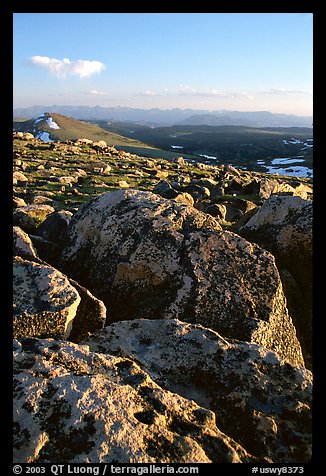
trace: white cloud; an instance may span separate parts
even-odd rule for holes
[[[98,95],[102,96],[107,95],[107,93],[103,91],[99,91],[94,89],[89,92],[92,95]]]
[[[242,98],[240,97],[246,98],[250,100],[253,100],[254,98],[255,97],[251,95],[246,92],[240,92],[238,93],[234,93],[230,96],[237,98]]]
[[[225,98],[239,98],[243,97],[251,100],[255,97],[245,92],[228,92],[228,93],[217,90],[219,89],[214,88],[206,90],[200,90],[187,85],[180,84],[179,87],[178,94],[184,95],[184,94],[202,97],[210,97],[214,98],[218,97]]]
[[[312,91],[308,90],[300,90],[302,89],[296,90],[289,90],[282,88],[271,88],[270,90],[266,91],[263,92],[266,94],[273,94],[280,95],[297,94],[307,95],[311,96],[312,95]]]
[[[63,58],[62,60],[45,56],[32,56],[30,59],[31,64],[44,69],[50,73],[55,75],[60,78],[64,78],[69,75],[74,75],[83,78],[92,76],[92,75],[100,73],[105,67],[105,65],[99,61],[95,60],[78,60],[72,61],[68,58]]]
[[[179,87],[178,93],[181,94],[197,94],[197,90],[194,88],[188,85],[180,84]]]
[[[138,93],[137,95],[142,96],[153,97],[166,95],[168,91],[166,88],[161,91],[155,91],[151,89],[147,89],[145,92]]]
[[[155,92],[151,90],[147,90],[144,94],[147,96],[155,96],[158,94],[156,93]]]

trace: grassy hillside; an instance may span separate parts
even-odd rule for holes
[[[44,118],[40,120],[39,118],[26,121],[14,121],[14,130],[21,131],[30,132],[36,135],[38,132],[43,131],[48,132],[52,140],[58,140],[62,141],[69,140],[75,140],[79,138],[86,138],[95,141],[102,140],[106,141],[108,145],[129,146],[135,147],[148,148],[147,144],[132,138],[128,138],[113,132],[107,131],[96,125],[81,121],[56,113],[45,113]],[[54,122],[60,127],[57,129],[52,128],[47,122],[47,117],[51,117],[53,122]]]
[[[104,120],[99,124],[95,124],[91,122],[80,121],[70,117],[56,113],[45,113],[37,119],[23,120],[18,119],[13,122],[13,130],[25,132],[30,132],[36,136],[42,138],[42,131],[48,133],[51,140],[58,141],[75,140],[81,138],[85,138],[94,141],[104,140],[110,146],[114,146],[118,149],[135,154],[149,157],[164,158],[168,160],[172,160],[181,154],[176,151],[167,151],[148,144],[135,138],[125,136],[122,129],[120,133],[115,131],[105,130],[102,126],[109,124]],[[59,129],[55,129],[48,125],[47,120],[50,116],[53,122],[59,126]],[[182,154],[186,158],[194,158],[194,155]]]

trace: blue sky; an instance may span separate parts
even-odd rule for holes
[[[14,108],[35,105],[82,105],[119,106],[169,109],[174,107],[219,110],[223,109],[249,111],[266,110],[273,112],[304,115],[312,115],[312,32],[313,14],[307,13],[97,13],[15,13],[14,18],[13,58],[14,90]]]

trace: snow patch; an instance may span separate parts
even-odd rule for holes
[[[37,135],[37,138],[41,139],[44,142],[53,142],[55,141],[50,138],[50,134],[48,132],[44,131],[40,131]]]
[[[60,128],[57,124],[57,123],[52,120],[52,117],[48,117],[46,121],[49,127],[53,129],[60,129]]]
[[[43,115],[41,116],[40,116],[34,120],[34,123],[37,123],[43,120],[45,120],[45,116]]]
[[[209,159],[217,160],[219,159],[215,156],[213,156],[205,154],[197,154],[201,157],[203,157]]]
[[[312,177],[313,175],[313,170],[307,167],[303,166],[297,166],[293,167],[281,168],[273,166],[265,166],[267,170],[267,173],[283,175],[289,176],[306,177]]]
[[[271,164],[274,165],[284,165],[296,163],[300,162],[304,162],[305,160],[301,158],[297,157],[298,158],[276,158],[272,160]],[[300,157],[302,157],[301,155]]]

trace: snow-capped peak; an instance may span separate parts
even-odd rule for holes
[[[46,113],[34,119],[34,123],[37,123],[41,121],[46,121],[47,124],[50,128],[55,129],[60,129],[60,127],[58,125],[52,118],[48,113]]]

